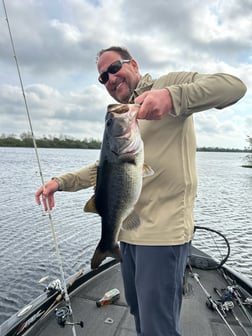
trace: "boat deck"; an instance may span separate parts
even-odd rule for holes
[[[120,268],[120,264],[116,264],[110,268],[97,275],[71,294],[71,303],[73,310],[73,317],[75,321],[84,321],[84,327],[76,326],[76,331],[78,336],[131,336],[136,335],[133,318],[130,314],[127,306],[125,300]],[[206,304],[207,298],[202,289],[187,269],[185,291],[182,307],[182,336],[230,336],[232,334],[216,311],[209,309]],[[56,321],[54,308],[47,318],[39,321],[35,328],[29,332],[29,336],[69,336],[73,335],[71,326],[60,327]],[[218,297],[213,288],[216,287],[220,290],[226,288],[227,284],[221,274],[216,271],[203,271],[198,269],[194,270],[200,277],[201,282],[211,296],[217,301]],[[230,312],[227,312],[226,318],[231,327],[237,335],[241,336],[252,335],[252,327],[239,306],[235,304],[235,313],[246,329],[247,333],[241,328]],[[121,293],[120,299],[115,304],[104,306],[99,309],[96,305],[96,301],[102,297],[104,293],[113,288],[118,288]],[[168,330],[164,336],[169,336]],[[154,299],[153,304],[156,304]]]

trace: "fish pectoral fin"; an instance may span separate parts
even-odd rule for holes
[[[131,214],[123,221],[122,225],[122,229],[127,230],[133,230],[139,227],[140,223],[140,218],[138,214],[137,214],[135,210],[133,210]]]
[[[93,195],[87,202],[84,207],[84,212],[86,212],[97,213],[98,215],[98,212],[96,208],[95,201],[95,195]]]
[[[154,173],[153,169],[148,165],[144,163],[143,166],[143,177],[145,177],[152,176]]]

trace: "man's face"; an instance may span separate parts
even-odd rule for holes
[[[140,79],[140,75],[138,70],[138,66],[135,60],[131,60],[131,61],[127,63],[123,63],[121,69],[117,72],[113,74],[111,73],[108,74],[108,81],[104,84],[107,90],[112,97],[116,100],[121,103],[128,103],[129,99],[137,85]],[[102,54],[98,59],[97,66],[99,74],[106,72],[109,66],[113,63],[119,60],[122,60],[122,57],[117,53],[113,51],[107,51]]]

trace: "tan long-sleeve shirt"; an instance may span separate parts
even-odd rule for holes
[[[140,216],[141,224],[137,230],[131,231],[120,231],[119,240],[134,244],[147,245],[175,245],[182,244],[191,240],[193,236],[194,224],[193,212],[197,186],[197,180],[195,162],[196,145],[193,118],[193,113],[213,108],[221,109],[238,101],[246,93],[246,86],[236,77],[226,74],[203,75],[191,72],[172,72],[154,81],[149,74],[142,77],[129,103],[133,103],[135,97],[146,91],[164,88],[169,89],[173,103],[173,111],[160,120],[139,120],[139,126],[144,145],[145,162],[152,167],[155,172],[153,176],[144,178],[141,195],[136,206],[136,210]],[[96,163],[78,171],[57,177],[61,190],[68,191],[75,191],[89,187],[93,184],[95,177]]]

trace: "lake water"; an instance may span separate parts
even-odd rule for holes
[[[43,292],[44,287],[52,280],[60,276],[58,264],[48,218],[40,207],[35,204],[34,193],[41,184],[40,176],[34,150],[30,148],[0,148],[1,163],[0,170],[1,191],[0,196],[0,231],[1,235],[0,246],[0,324],[30,301]],[[197,157],[197,166],[199,182],[198,193],[195,210],[195,221],[197,225],[206,226],[220,231],[225,234],[231,244],[231,253],[227,264],[252,279],[252,169],[241,168],[245,154],[241,153],[212,153],[198,152]],[[58,192],[56,196],[56,207],[52,213],[53,221],[56,231],[66,279],[83,267],[87,272],[90,268],[89,263],[100,235],[100,220],[98,216],[84,213],[82,209],[86,201],[92,194],[92,189],[72,193]],[[62,173],[75,170],[98,159],[99,155],[99,150],[61,149],[39,149],[39,153],[43,174],[45,181]],[[40,278],[49,276],[47,283],[39,283]]]

